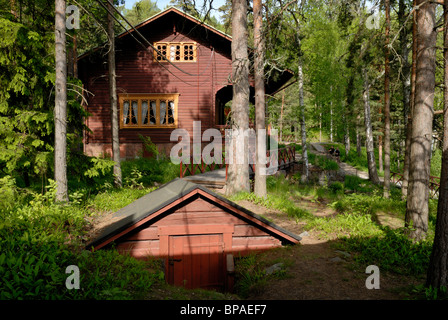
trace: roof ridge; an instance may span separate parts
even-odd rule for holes
[[[134,28],[138,28],[151,20],[155,20],[159,15],[165,14],[170,11],[177,11],[182,14],[199,23],[197,24],[203,25],[222,35],[231,39],[232,39],[232,36],[218,29],[186,12],[181,9],[174,6],[170,6],[149,17],[143,21],[133,26]],[[129,29],[131,30],[127,30],[120,33],[117,37],[121,36],[125,33],[132,32],[133,28]]]

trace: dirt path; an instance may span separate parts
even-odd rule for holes
[[[278,249],[265,253],[264,259],[271,261],[285,261],[287,277],[283,279],[276,279],[269,282],[262,292],[255,292],[247,299],[276,300],[370,300],[389,300],[404,299],[408,297],[405,292],[411,284],[418,284],[417,280],[386,273],[380,273],[380,289],[367,289],[365,283],[369,274],[365,274],[365,269],[355,269],[351,254],[335,249],[333,245],[338,239],[323,240],[315,233],[307,231],[308,235],[303,236],[299,245]],[[289,218],[284,213],[256,205],[248,201],[239,201],[238,203],[246,208],[271,220],[278,225],[299,235],[303,232],[303,224],[297,223]],[[330,208],[323,204],[314,203],[302,198],[300,206],[319,216],[330,216],[337,213]]]

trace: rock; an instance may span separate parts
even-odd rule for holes
[[[305,237],[309,236],[309,233],[306,231],[302,232],[300,235],[299,233],[299,237]]]
[[[336,258],[333,258],[329,261],[334,262],[343,262],[344,260],[339,257],[334,257]]]
[[[342,255],[346,258],[350,258],[351,256],[350,254],[344,251],[343,251],[338,250],[334,251]]]
[[[269,275],[278,271],[282,270],[283,266],[283,263],[279,263],[275,264],[265,269],[265,273],[268,275]]]

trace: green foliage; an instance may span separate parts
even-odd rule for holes
[[[339,182],[335,181],[337,182],[332,182],[328,187],[330,191],[336,194],[343,192],[344,188],[344,185],[340,182]]]
[[[157,2],[153,2],[150,0],[141,0],[134,3],[131,9],[123,8],[123,14],[130,23],[134,26],[144,21],[160,11],[160,10],[157,6]]]
[[[242,192],[232,196],[230,199],[234,201],[243,200],[248,200],[256,204],[269,208],[279,210],[285,213],[290,217],[296,220],[303,218],[311,218],[312,215],[307,211],[297,206],[293,198],[298,195],[292,190],[288,181],[282,177],[274,178],[276,177],[267,177],[267,187],[268,193],[266,198],[259,197],[253,193]]]
[[[52,114],[45,98],[51,90],[52,84],[48,77],[51,71],[47,61],[40,58],[46,55],[45,38],[21,24],[0,18],[0,73],[0,165],[3,169],[4,173],[11,174],[17,171],[38,171],[42,163],[42,153],[51,151],[51,147],[48,143],[49,137],[52,132]],[[36,157],[40,160],[36,165]]]
[[[157,261],[143,262],[119,254],[115,250],[88,252],[82,249],[88,227],[87,217],[97,208],[92,204],[82,207],[73,204],[62,206],[54,203],[54,182],[51,182],[45,194],[31,193],[29,202],[16,200],[13,210],[0,208],[0,278],[0,299],[140,299],[144,297],[153,284],[163,278],[163,273]],[[131,202],[148,191],[127,189],[127,192],[116,193],[115,197],[97,196],[97,207],[106,207],[105,200],[109,201],[107,209],[116,210]],[[68,276],[64,270],[70,265],[77,265],[80,270],[80,290],[68,290],[64,284]],[[10,189],[15,189],[12,180],[4,184]],[[155,271],[150,272],[148,267]]]
[[[90,178],[94,178],[94,179],[111,173],[114,165],[114,161],[113,160],[97,157],[93,157],[91,158],[90,159],[91,165],[84,173],[84,175]]]
[[[162,183],[166,183],[179,176],[179,166],[172,163],[167,159],[159,159],[154,158],[139,158],[122,162],[121,166],[122,166],[123,181],[128,185],[137,186],[150,186],[154,184],[154,182]]]
[[[0,210],[8,210],[12,208],[15,204],[16,199],[17,195],[17,190],[15,182],[15,179],[10,176],[6,176],[2,178],[0,178]]]
[[[6,19],[0,17],[0,167],[0,176],[11,175],[21,184],[29,186],[31,178],[40,176],[42,180],[53,171],[54,118],[53,111],[54,101],[54,57],[51,46],[54,42],[53,34],[40,32],[33,30],[46,22],[39,20],[30,26]],[[81,131],[84,127],[83,118],[86,114],[80,103],[81,97],[80,90],[82,86],[81,81],[69,78],[68,83],[67,105],[68,111],[68,151],[79,145],[82,135]],[[40,1],[34,3],[28,3],[24,11],[32,10]]]
[[[442,151],[439,149],[435,149],[432,155],[431,160],[430,174],[431,176],[440,177],[441,173],[442,161]]]
[[[263,254],[249,254],[249,255],[235,259],[235,267],[236,279],[235,290],[240,297],[245,298],[252,294],[256,294],[263,291],[264,287],[268,284],[268,281],[275,279],[282,279],[287,276],[286,271],[282,269],[271,274],[266,274],[265,268],[268,266],[278,262],[279,261],[266,261]],[[280,261],[284,264],[285,264],[285,261]]]
[[[156,189],[156,187],[139,189],[127,188],[126,187],[119,189],[107,189],[96,194],[91,196],[86,202],[86,207],[94,211],[98,212],[102,212],[106,211],[111,212],[115,212],[136,200],[146,194]]]
[[[426,287],[426,286],[422,284],[415,287],[412,291],[413,295],[417,295],[418,299],[433,300],[447,300],[448,298],[448,294],[447,289],[444,285],[439,288],[433,288],[432,286]]]
[[[309,163],[319,167],[324,170],[338,170],[339,166],[337,162],[325,156],[318,155],[311,153],[310,152],[308,156],[309,162]]]
[[[392,271],[399,274],[412,275],[417,276],[426,273],[432,248],[432,241],[424,241],[417,243],[412,242],[408,237],[403,234],[402,230],[393,230],[387,227],[382,229],[380,234],[369,237],[353,235],[344,239],[344,247],[348,250],[352,250],[358,253],[354,259],[361,265],[365,265],[376,264],[381,270]]]

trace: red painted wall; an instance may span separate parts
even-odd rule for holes
[[[168,14],[138,29],[151,43],[163,41],[172,42],[182,42],[193,41],[197,43],[197,62],[176,63],[184,72],[165,62],[161,65],[153,60],[153,51],[149,46],[146,50],[129,35],[123,36],[117,40],[116,50],[117,93],[179,93],[178,110],[178,127],[188,130],[192,138],[193,130],[193,121],[201,121],[202,130],[215,126],[215,96],[217,91],[228,84],[228,80],[231,73],[230,41],[189,21],[183,21],[177,14]],[[93,131],[85,135],[85,151],[92,156],[110,150],[111,136],[109,93],[107,65],[107,56],[97,53],[79,59],[79,75],[86,89],[94,95],[87,95],[88,104],[87,109],[91,116],[86,119],[86,125]],[[122,157],[133,157],[141,148],[141,141],[138,135],[149,136],[154,143],[167,147],[174,144],[169,141],[172,129],[157,129],[120,129],[120,143],[122,150]]]

